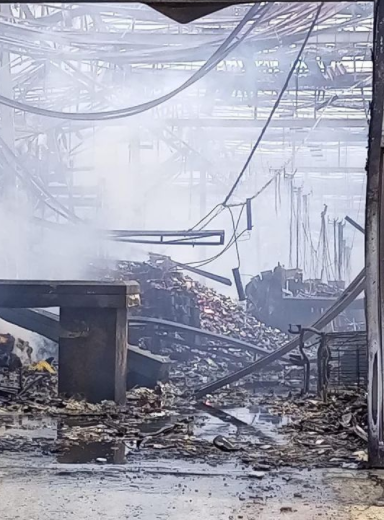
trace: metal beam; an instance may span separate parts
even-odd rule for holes
[[[213,340],[240,348],[253,351],[258,354],[266,356],[269,352],[265,348],[231,337],[225,336],[182,324],[166,320],[155,318],[133,316],[129,316],[128,320],[129,326],[151,324],[159,327],[165,329],[188,333],[192,333],[206,338],[212,341]]]
[[[265,367],[278,360],[299,346],[300,338],[296,337],[279,349],[273,352],[242,369],[236,372],[222,378],[217,381],[204,386],[196,391],[195,396],[199,398],[214,392],[223,387],[239,380],[248,375]],[[365,269],[359,273],[359,274],[345,290],[335,303],[311,326],[312,329],[321,330],[330,323],[357,298],[364,289],[365,285]],[[305,335],[305,340],[309,339],[315,334],[309,330]]]
[[[365,235],[365,230],[363,227],[350,217],[346,215],[345,220],[347,222],[364,235]]]
[[[349,118],[323,118],[317,124],[317,119],[311,118],[283,118],[272,120],[269,126],[271,128],[282,128],[303,129],[312,128],[316,123],[316,128],[332,128],[336,127],[351,128],[358,128],[367,129],[367,121],[365,117]],[[265,120],[261,119],[222,118],[200,118],[178,119],[168,118],[162,120],[168,125],[174,127],[194,127],[199,128],[204,127],[208,127],[253,128],[262,128],[265,124]]]
[[[368,427],[369,440],[368,444],[369,460],[371,466],[384,468],[384,381],[383,362],[384,356],[383,333],[383,312],[384,278],[383,262],[384,254],[384,241],[383,230],[384,218],[383,169],[384,151],[382,138],[383,134],[384,100],[384,0],[377,0],[375,20],[373,62],[373,98],[371,108],[371,117],[369,133],[369,145],[367,169],[366,231],[366,271],[367,275],[366,294],[367,329],[369,370],[368,407]]]

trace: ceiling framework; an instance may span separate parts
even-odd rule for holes
[[[127,134],[130,162],[140,160],[145,187],[139,193],[148,194],[167,185],[190,186],[210,193],[200,196],[201,211],[228,190],[234,174],[238,173],[270,112],[307,31],[317,5],[309,3],[276,3],[260,7],[254,18],[258,22],[242,43],[229,52],[209,73],[168,101],[130,118],[101,122],[51,118],[0,105],[0,171],[5,186],[13,183],[27,191],[39,216],[48,219],[94,218],[102,204],[103,187],[95,181],[84,186],[81,179],[97,169],[94,161],[84,162],[84,155],[91,157],[99,135],[110,128]],[[101,112],[149,102],[164,95],[184,82],[204,64],[230,34],[249,10],[250,5],[234,5],[183,26],[142,4],[22,4],[0,6],[0,94],[26,105],[62,112]],[[322,155],[345,174],[349,167],[345,160],[348,151],[362,153],[366,148],[371,82],[372,3],[325,3],[297,70],[254,159],[265,165],[255,184],[262,185],[275,167],[304,176],[327,171]],[[240,187],[238,198],[256,188],[249,174]],[[156,168],[145,163],[145,156],[157,150],[159,159]],[[363,178],[364,170],[354,174]]]

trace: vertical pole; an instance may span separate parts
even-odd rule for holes
[[[207,211],[207,171],[203,170],[200,170],[199,175],[200,180],[199,199],[199,204],[200,218],[202,218],[206,215]],[[203,261],[207,256],[207,250],[205,246],[200,247],[200,257]]]
[[[333,219],[333,236],[334,256],[334,266],[335,276],[337,276],[337,279],[340,280],[340,273],[338,269],[338,251],[337,230],[337,219]]]
[[[289,176],[289,185],[290,207],[290,213],[289,236],[289,267],[292,268],[293,266],[293,237],[294,215],[294,193],[293,180],[293,176]]]
[[[366,308],[369,368],[368,394],[369,458],[370,466],[384,468],[383,421],[383,354],[382,331],[382,311],[383,307],[382,296],[383,274],[379,259],[383,257],[384,242],[381,230],[381,221],[383,216],[382,197],[383,184],[382,179],[383,157],[382,139],[384,98],[384,0],[376,0],[375,7],[373,62],[373,94],[369,132],[369,146],[367,168],[366,227],[365,241],[366,255]]]
[[[296,219],[296,269],[299,269],[299,258],[300,254],[301,236],[301,204],[302,188],[300,187],[301,188],[297,188],[297,195],[296,214],[297,212]]]
[[[3,49],[0,53],[0,93],[12,99],[13,99],[13,90],[11,72],[11,66],[10,51]],[[0,125],[0,135],[12,151],[14,150],[15,139],[14,132],[14,109],[3,105],[0,108],[0,114],[1,118]],[[14,196],[15,179],[12,174],[8,174],[6,182],[6,188],[7,196],[11,195]],[[11,18],[11,4],[2,4],[0,7],[0,12],[4,16]]]
[[[338,228],[338,264],[337,266],[338,278],[340,281],[343,277],[343,270],[345,258],[345,250],[344,252],[345,247],[343,231],[344,230],[343,223],[339,221]]]
[[[1,180],[1,203],[6,205],[5,209],[11,218],[12,212],[18,215],[17,200],[17,181],[15,176],[8,167],[5,159],[4,164],[0,164]],[[0,51],[0,94],[9,98],[14,99],[11,71],[11,58],[9,50],[2,48]],[[14,109],[3,105],[0,108],[0,136],[12,152],[14,151],[15,142],[14,125]],[[6,276],[18,278],[19,274],[19,256],[13,251],[11,246],[10,250],[5,249],[3,253],[6,269]],[[10,4],[2,4],[0,7],[0,12],[5,21],[10,20],[12,13]],[[20,218],[15,218],[13,225],[13,235],[19,235],[23,233],[20,227]],[[1,150],[4,155],[5,150]]]

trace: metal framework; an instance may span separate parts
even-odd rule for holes
[[[168,84],[178,84],[191,75],[232,30],[250,7],[243,5],[234,6],[182,27],[141,4],[56,4],[12,4],[2,6],[0,14],[2,61],[1,94],[11,96],[17,101],[48,109],[91,112],[128,104],[141,92],[143,102],[167,92]],[[155,108],[150,115],[153,123],[149,125],[147,112],[135,118],[135,133],[130,135],[127,120],[107,123],[127,137],[131,164],[141,163],[140,188],[132,187],[132,200],[142,200],[167,185],[176,183],[182,187],[192,185],[203,194],[199,197],[202,214],[215,198],[226,191],[234,171],[240,168],[261,125],[265,122],[308,25],[308,18],[316,4],[273,4],[250,36],[202,80],[168,102]],[[372,4],[325,4],[318,26],[311,39],[295,80],[287,92],[258,154],[259,161],[267,162],[257,182],[269,177],[271,168],[283,168],[289,172],[297,170],[297,179],[316,173],[310,169],[311,160],[317,156],[320,141],[326,150],[316,163],[317,169],[325,159],[346,173],[349,154],[363,150],[366,142],[368,104],[371,94],[370,46],[372,23]],[[0,115],[5,129],[0,137],[2,162],[33,194],[39,212],[49,219],[57,203],[41,193],[40,184],[47,188],[51,197],[79,215],[93,216],[103,206],[104,185],[90,181],[85,186],[81,178],[89,178],[98,166],[82,158],[98,144],[97,133],[105,133],[106,124],[51,119],[2,106]],[[155,168],[146,164],[148,149],[158,154],[161,164]],[[243,183],[239,196],[255,188],[251,180],[254,173],[252,166],[247,181]],[[30,157],[21,174],[17,167],[17,160],[26,155]],[[270,157],[278,142],[283,146],[281,158]],[[16,144],[9,147],[12,125]],[[138,174],[132,166],[133,185]],[[300,147],[302,159],[296,157]]]
[[[126,203],[137,228],[158,227],[145,220],[145,202],[153,193],[159,201],[168,189],[175,194],[192,193],[194,205],[188,209],[188,216],[201,216],[225,194],[248,154],[273,105],[308,26],[308,19],[317,7],[312,3],[270,4],[251,34],[198,82],[170,100],[136,116],[133,132],[127,119],[105,122],[54,119],[0,105],[0,181],[5,194],[24,190],[38,217],[50,220],[96,218],[105,205],[105,183],[94,180],[99,166],[90,157],[100,158],[97,150],[107,134],[112,142],[118,135],[127,142]],[[197,71],[237,25],[249,8],[238,4],[213,13],[227,4],[213,1],[208,7],[203,0],[193,2],[165,2],[153,0],[150,5],[182,22],[212,13],[183,27],[141,4],[2,4],[0,11],[0,95],[23,104],[50,110],[73,112],[94,112],[126,106],[134,99],[144,103],[167,93],[167,85],[179,85]],[[255,192],[277,171],[289,179],[309,181],[315,194],[321,185],[322,196],[314,196],[313,213],[320,213],[323,204],[336,200],[343,215],[360,206],[365,173],[361,161],[365,154],[371,95],[371,47],[373,3],[326,3],[292,82],[286,93],[254,161],[236,194],[238,201]],[[382,323],[384,284],[383,268],[382,201],[384,70],[384,0],[377,0],[375,39],[373,103],[370,122],[366,235],[367,310],[370,377],[370,456],[372,465],[384,466],[384,385]],[[352,284],[347,299],[363,290],[363,273]],[[107,163],[104,174],[108,176],[112,167]],[[327,174],[327,187],[322,187],[323,176]]]

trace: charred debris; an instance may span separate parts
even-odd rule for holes
[[[133,315],[129,330],[129,342],[162,362],[149,378],[145,373],[127,379],[127,405],[122,407],[110,402],[94,404],[59,396],[57,390],[57,350],[52,342],[49,348],[34,348],[26,342],[5,333],[0,337],[0,451],[38,453],[56,457],[59,462],[107,462],[124,463],[133,458],[173,457],[202,458],[215,464],[224,458],[233,457],[245,464],[254,478],[262,478],[266,472],[282,466],[313,467],[363,467],[366,461],[367,417],[365,378],[358,379],[353,369],[358,365],[361,374],[365,369],[360,355],[366,346],[361,336],[341,336],[311,342],[291,356],[278,361],[261,372],[248,377],[199,400],[193,395],[200,386],[238,370],[280,347],[289,340],[289,335],[262,323],[248,313],[244,306],[161,262],[152,263],[117,262],[91,265],[93,275],[105,280],[138,280],[141,287],[141,304]],[[309,387],[305,386],[304,375],[309,362]],[[26,431],[44,433],[25,435]],[[324,366],[324,352],[328,357]]]

